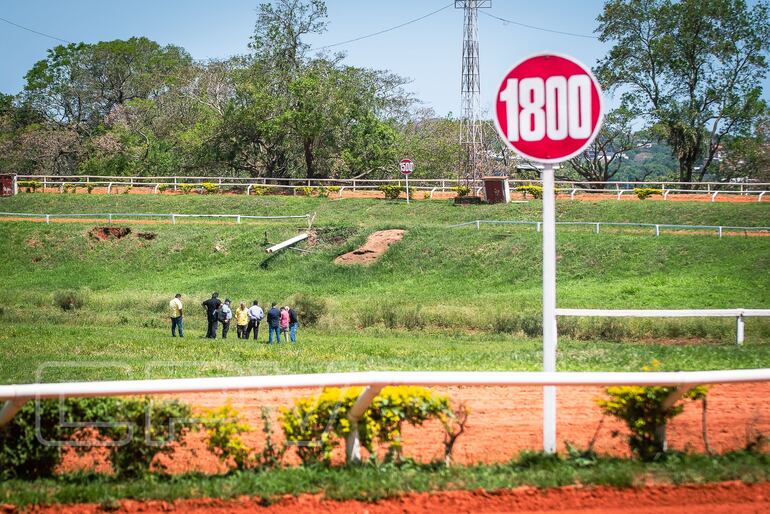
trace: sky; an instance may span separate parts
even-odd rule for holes
[[[386,69],[412,80],[407,87],[426,107],[433,108],[438,115],[460,114],[460,84],[463,26],[463,12],[449,0],[327,0],[328,30],[323,34],[306,38],[313,48],[320,48],[381,31],[440,10],[424,19],[370,38],[332,47],[326,51],[344,51],[346,64],[377,69]],[[144,36],[161,43],[183,46],[195,59],[223,58],[245,52],[256,21],[258,0],[133,0],[126,2],[99,0],[1,0],[0,17],[31,29],[74,42],[90,42]],[[592,67],[610,48],[593,37],[579,37],[532,29],[501,21],[491,16],[551,30],[592,36],[604,0],[491,0],[491,8],[478,10],[482,111],[492,112],[492,102],[500,81],[514,63],[531,54],[544,51],[566,53]],[[45,58],[47,50],[62,42],[29,32],[0,20],[0,92],[13,95],[23,88],[25,74],[36,61]],[[769,82],[765,80],[765,98],[770,90]]]

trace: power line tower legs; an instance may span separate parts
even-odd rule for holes
[[[491,0],[455,0],[455,8],[462,8],[464,13],[463,49],[462,62],[461,95],[461,125],[460,142],[462,150],[459,173],[460,178],[470,188],[480,187],[484,166],[483,137],[483,123],[480,119],[480,83],[479,60],[478,25],[478,8],[491,8]]]

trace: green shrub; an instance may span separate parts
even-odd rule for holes
[[[423,199],[427,200],[431,198],[431,194],[428,192],[424,192],[423,195]]]
[[[241,470],[251,467],[251,451],[242,440],[241,435],[251,431],[251,427],[240,420],[240,413],[228,404],[220,408],[208,411],[201,421],[207,432],[207,445],[209,450],[223,462],[228,463],[232,461],[237,469]]]
[[[103,429],[102,433],[111,439],[122,443],[110,447],[109,457],[114,471],[120,477],[137,477],[150,473],[153,460],[157,454],[169,454],[174,450],[170,443],[174,441],[181,441],[191,427],[188,422],[191,418],[192,412],[190,406],[175,400],[157,402],[148,397],[140,399],[124,400],[116,411],[116,420],[121,422]],[[192,428],[197,429],[197,425],[192,425]],[[160,471],[164,471],[161,466]]]
[[[471,189],[469,186],[465,185],[459,185],[457,186],[451,187],[450,190],[456,192],[457,196],[460,197],[464,197],[471,193]]]
[[[26,188],[26,192],[34,192],[38,189],[42,187],[43,184],[39,181],[31,180],[29,181],[18,181],[17,186],[22,189]]]
[[[321,298],[312,296],[302,293],[298,293],[293,296],[290,301],[290,305],[296,312],[300,323],[309,326],[315,325],[319,320],[327,311],[327,306],[325,300]]]
[[[405,189],[399,185],[391,185],[388,184],[384,185],[378,186],[378,190],[384,193],[385,198],[390,200],[394,200],[399,198],[401,193]]]
[[[542,315],[538,314],[524,314],[526,315],[521,315],[519,321],[522,332],[529,337],[538,337],[542,336],[543,330],[542,319]]]
[[[684,408],[680,402],[668,408],[664,408],[664,403],[669,396],[676,391],[676,387],[650,386],[615,386],[607,388],[608,399],[597,399],[596,402],[605,414],[612,416],[624,421],[630,432],[629,441],[629,446],[633,453],[646,462],[659,460],[665,456],[666,441],[665,436],[665,429],[667,422],[682,412]],[[683,395],[684,399],[696,400],[704,398],[707,393],[707,388],[700,386],[689,390]],[[658,362],[653,362],[652,366],[644,370],[657,370]]]
[[[0,428],[0,480],[7,480],[15,478],[32,479],[51,476],[62,459],[63,442],[71,440],[73,433],[72,429],[65,429],[61,424],[74,422],[85,423],[101,422],[110,420],[117,400],[100,398],[84,398],[79,399],[28,401],[10,422]]]
[[[201,185],[204,194],[215,194],[219,192],[220,192],[220,188],[218,184],[210,182],[203,182]]]
[[[69,290],[65,291],[57,291],[54,295],[54,304],[65,311],[79,309],[85,304],[85,294],[81,292],[73,290]]]
[[[300,195],[306,196],[308,197],[312,196],[315,191],[315,189],[311,187],[307,186],[305,186],[297,189]]]
[[[192,191],[195,186],[192,184],[182,183],[184,184],[179,184],[179,190],[184,194],[188,194]]]
[[[496,314],[492,321],[492,328],[494,332],[498,333],[515,334],[520,328],[520,318],[516,315],[505,312],[501,312]]]
[[[339,192],[341,189],[341,187],[339,186],[329,186],[326,188],[329,193],[339,193]]]
[[[94,184],[88,183],[86,186],[87,192],[88,194],[92,194],[92,192],[95,186]]]
[[[128,185],[122,192],[122,194],[129,194],[133,187],[132,185]]]
[[[256,196],[263,196],[265,195],[269,192],[270,188],[265,186],[252,186],[251,190],[251,194],[255,195]]]
[[[662,195],[663,193],[662,189],[648,188],[634,188],[634,192],[641,201],[647,198],[652,195]]]
[[[246,445],[240,435],[250,432],[252,428],[241,420],[240,412],[228,405],[208,412],[201,421],[207,432],[207,448],[218,457],[222,462],[234,464],[235,468],[240,470],[254,468],[267,469],[277,467],[281,462],[286,449],[285,445],[278,447],[273,440],[274,434],[268,408],[261,408],[261,418],[263,422],[263,433],[265,437],[265,443],[263,449],[258,452]]]
[[[526,199],[527,194],[531,194],[534,199],[542,199],[543,193],[543,189],[541,186],[529,185],[522,185],[517,187],[513,190],[518,191],[523,193]]]
[[[159,184],[157,188],[157,189],[159,193],[164,193],[165,191],[169,189],[170,185],[168,184]]]
[[[281,409],[280,422],[287,442],[296,448],[297,453],[303,464],[330,463],[332,452],[354,428],[346,416],[364,388],[356,387],[343,390],[336,388],[325,388],[318,397],[307,397],[296,400],[293,407]],[[412,386],[385,387],[375,398],[357,423],[361,446],[373,454],[375,441],[388,446],[387,459],[400,458],[402,446],[401,436],[403,423],[418,425],[429,419],[443,419],[452,414],[448,397],[436,394],[425,388]]]

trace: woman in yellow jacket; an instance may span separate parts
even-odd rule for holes
[[[240,302],[239,308],[235,312],[235,316],[237,327],[237,339],[245,338],[246,329],[248,324],[248,310],[246,307],[245,302]]]

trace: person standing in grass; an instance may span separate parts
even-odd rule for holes
[[[281,334],[283,335],[284,341],[288,343],[288,337],[289,319],[288,306],[286,306],[281,309],[280,314],[280,324]]]
[[[202,305],[205,309],[207,314],[207,332],[205,338],[215,339],[217,331],[217,311],[221,305],[221,301],[218,297],[218,293],[214,292],[211,297],[211,298],[203,302]]]
[[[176,337],[176,332],[178,328],[179,337],[183,337],[183,305],[181,299],[182,294],[177,293],[174,298],[169,302],[171,323],[171,329],[172,337]]]
[[[290,339],[292,343],[296,343],[296,337],[298,326],[298,318],[295,310],[288,306],[287,307],[289,318],[289,333]]]
[[[280,344],[280,331],[281,311],[276,307],[277,303],[272,303],[271,309],[267,312],[267,317],[269,333],[269,344],[273,344],[273,338],[275,335],[276,342]]]
[[[219,316],[219,320],[222,324],[222,339],[226,339],[227,335],[229,331],[230,323],[233,316],[232,311],[230,307],[231,302],[230,299],[226,299],[224,303],[221,306],[218,314]]]
[[[241,301],[239,305],[238,309],[236,309],[235,314],[237,334],[237,339],[245,339],[246,330],[249,322],[248,311],[245,302]]]
[[[245,334],[244,339],[248,339],[251,332],[253,329],[254,337],[255,342],[258,338],[259,325],[261,321],[264,317],[264,312],[259,305],[257,300],[254,300],[252,306],[248,310],[248,325]]]

